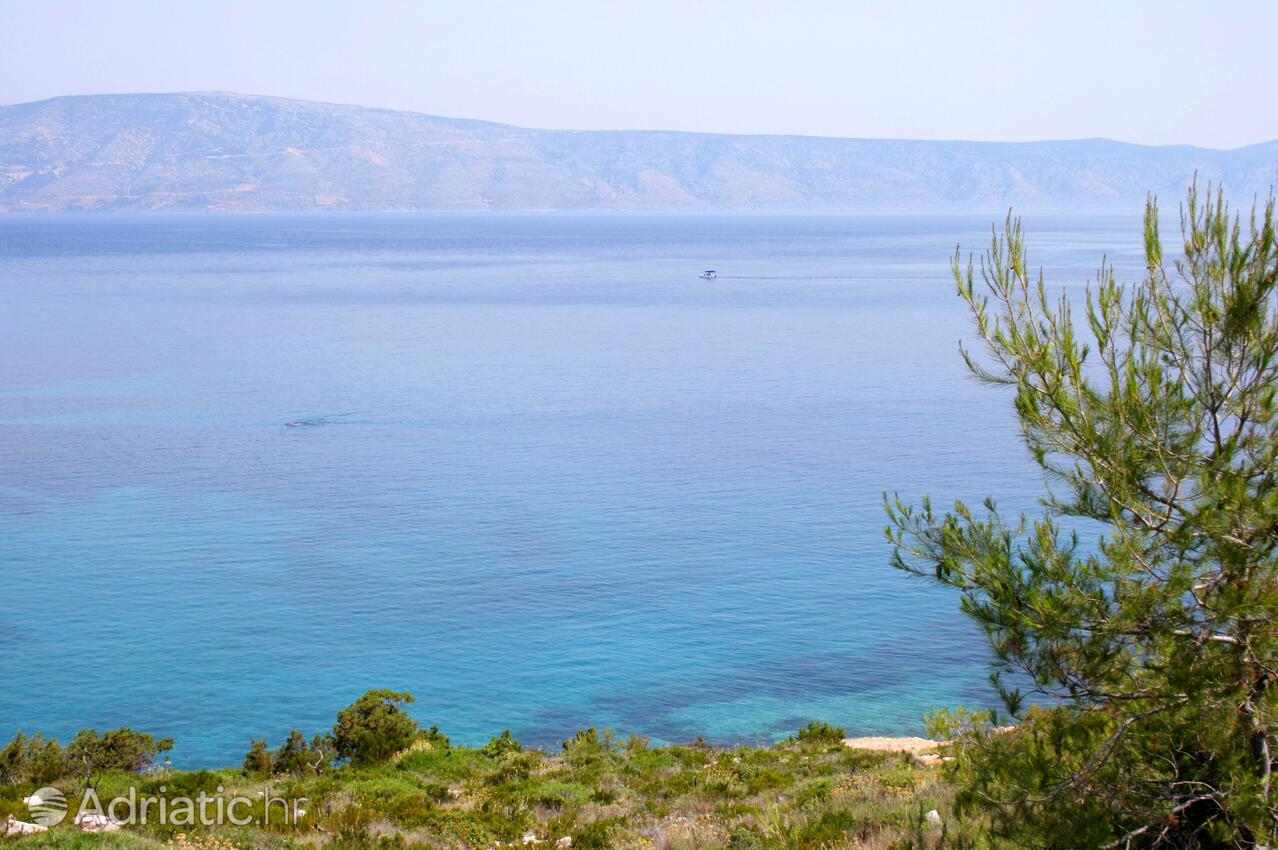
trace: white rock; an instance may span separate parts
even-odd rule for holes
[[[25,822],[17,820],[14,816],[10,815],[5,823],[5,836],[24,835],[42,833],[48,831],[48,827],[38,824]]]
[[[569,836],[563,836],[556,841],[556,847],[565,848],[570,848],[572,845],[572,838]]]
[[[72,821],[84,832],[92,833],[117,831],[122,827],[122,823],[112,819],[104,814],[96,812],[79,813]]]
[[[942,824],[942,820],[941,816],[937,810],[934,809],[929,811],[924,815],[928,823],[933,826],[939,826]]]

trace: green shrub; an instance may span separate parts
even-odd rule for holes
[[[448,749],[415,749],[405,754],[398,759],[395,765],[397,769],[446,781],[456,781],[470,779],[483,773],[492,763],[477,750],[462,748]]]
[[[203,793],[211,796],[218,793],[218,789],[224,787],[221,775],[211,771],[202,770],[194,772],[176,773],[146,782],[142,787],[143,792],[171,799],[178,797],[194,798]]]
[[[821,778],[808,783],[799,788],[794,798],[797,805],[804,807],[814,802],[826,799],[831,793],[835,786],[835,781],[830,778]]]
[[[792,779],[780,771],[773,769],[752,766],[744,769],[738,768],[738,774],[746,786],[748,793],[757,794],[764,791],[786,787]]]
[[[845,748],[838,759],[844,769],[855,771],[870,770],[886,764],[895,758],[896,754],[888,752]]]
[[[69,769],[84,778],[86,782],[92,784],[96,775],[108,771],[119,771],[137,774],[152,766],[160,753],[172,750],[173,738],[156,739],[148,733],[137,732],[125,726],[101,734],[91,729],[81,730],[66,747],[65,758]]]
[[[319,774],[331,766],[331,756],[327,747],[327,742],[320,736],[315,736],[309,746],[302,731],[294,729],[287,740],[274,754],[271,769],[273,773],[297,776]]]
[[[647,777],[661,774],[678,766],[680,761],[668,750],[664,749],[650,750],[631,751],[625,763],[625,772],[631,775],[642,777]]]
[[[868,833],[868,826],[864,820],[848,808],[825,808],[815,815],[808,818],[797,828],[797,839],[800,846],[817,848],[834,846],[847,841],[849,837],[859,838]]]
[[[582,755],[593,754],[613,750],[612,732],[605,732],[603,737],[594,727],[576,731],[574,737],[563,742],[562,747],[565,754],[572,755]]]
[[[727,846],[731,850],[757,850],[763,846],[766,839],[758,830],[744,824],[739,824],[734,827],[729,836]]]
[[[726,821],[731,821],[758,814],[759,810],[756,806],[737,800],[730,800],[718,803],[713,810],[716,817]]]
[[[402,850],[408,846],[405,841],[403,836],[398,834],[389,835],[371,836],[365,831],[361,829],[349,829],[344,831],[324,845],[325,850]]]
[[[846,735],[845,729],[822,722],[812,721],[798,731],[794,739],[801,745],[819,745],[823,746],[835,744],[841,744]]]
[[[519,741],[513,738],[509,729],[503,731],[501,735],[493,738],[481,748],[481,753],[490,758],[499,758],[509,752],[521,752],[523,748]]]
[[[573,850],[612,850],[611,836],[616,824],[609,820],[600,820],[594,822],[578,825],[571,836]]]
[[[532,759],[517,758],[507,761],[502,764],[485,778],[485,784],[495,786],[520,782],[529,778],[535,763]]]
[[[591,802],[601,805],[611,805],[615,803],[620,799],[620,795],[615,789],[609,788],[597,788],[591,793],[589,798]]]
[[[19,731],[10,742],[0,752],[0,784],[14,784],[28,782],[43,785],[54,781],[67,773],[67,766],[61,747],[57,741],[37,733],[29,738]]]
[[[249,774],[271,774],[274,769],[274,762],[267,748],[267,742],[263,739],[254,739],[243,761],[243,770]]]
[[[425,826],[435,821],[437,812],[437,801],[428,794],[423,792],[405,795],[394,798],[387,808],[387,815],[392,822],[399,826],[413,828]]]
[[[418,732],[417,740],[422,741],[428,744],[433,748],[443,749],[447,749],[451,747],[450,739],[443,733],[442,733],[437,725],[433,725],[427,729]]]
[[[357,766],[363,766],[384,763],[409,746],[418,735],[417,723],[399,706],[415,701],[410,694],[383,690],[370,690],[349,706],[338,713],[337,720],[332,732],[332,740],[336,755]]]

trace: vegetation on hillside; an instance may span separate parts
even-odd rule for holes
[[[48,832],[11,839],[20,848],[170,848],[174,850],[238,850],[321,846],[334,849],[374,847],[492,848],[501,845],[554,848],[732,848],[738,850],[798,848],[905,848],[946,846],[945,828],[924,816],[934,808],[948,817],[950,796],[937,768],[922,766],[905,754],[851,750],[842,744],[842,729],[813,723],[788,740],[772,747],[714,748],[701,743],[654,748],[641,738],[618,739],[590,728],[579,732],[556,752],[525,748],[506,731],[481,747],[454,746],[438,729],[415,730],[406,747],[380,758],[322,758],[332,735],[308,741],[297,731],[273,752],[255,741],[242,770],[184,772],[150,768],[143,774],[116,767],[92,777],[103,802],[137,788],[140,794],[174,800],[199,794],[250,797],[256,824],[248,826],[128,825],[109,833],[86,835],[68,819]],[[340,714],[337,727],[378,748],[404,731],[394,711],[404,695],[374,691]],[[23,800],[45,782],[48,773],[28,772],[0,788],[0,818],[28,816]],[[262,792],[269,785],[272,796],[301,800],[303,815],[292,822],[260,823],[266,808]],[[66,768],[53,783],[76,802],[87,786],[83,778]]]

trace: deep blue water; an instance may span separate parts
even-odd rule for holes
[[[955,245],[984,248],[990,216],[788,217],[327,215],[323,216],[0,218],[0,738],[19,728],[65,736],[82,727],[126,724],[176,738],[178,766],[236,764],[252,738],[326,729],[336,711],[371,686],[412,691],[415,716],[468,743],[510,728],[525,742],[551,743],[588,724],[665,739],[772,740],[816,717],[861,733],[917,733],[929,706],[988,702],[984,645],[949,594],[889,569],[881,498],[885,490],[1031,507],[1042,483],[1017,439],[1007,395],[967,380],[955,344],[971,334],[946,268]],[[1135,264],[1140,216],[1028,219],[1032,255],[1053,282],[1081,288],[1105,251],[1122,266]],[[723,276],[708,284],[695,275],[709,265]]]

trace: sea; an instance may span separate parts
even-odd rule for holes
[[[918,735],[931,708],[992,705],[987,644],[952,592],[891,568],[883,499],[997,501],[1003,511],[1036,511],[1045,483],[1019,436],[1008,390],[975,383],[959,357],[960,340],[981,351],[949,265],[986,249],[1001,213],[951,215],[339,214],[299,215],[14,215],[0,218],[0,740],[20,730],[68,739],[77,729],[127,726],[176,739],[175,767],[236,766],[254,737],[279,745],[292,729],[324,732],[340,709],[373,687],[412,693],[414,718],[470,745],[508,729],[526,744],[552,746],[586,726],[663,742],[769,743],[816,719],[858,734]],[[1053,290],[1079,296],[1105,256],[1129,279],[1140,267],[1140,214],[1027,215],[1030,262]]]

